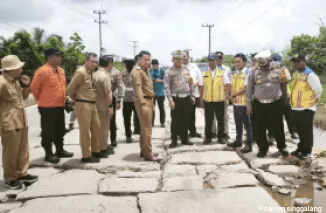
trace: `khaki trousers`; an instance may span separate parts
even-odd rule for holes
[[[29,153],[28,132],[28,128],[26,127],[20,130],[6,131],[2,131],[2,143],[3,147],[2,154],[2,159],[4,175],[3,177],[6,182],[18,179],[24,177],[28,174],[27,171],[29,167]]]
[[[152,146],[151,141],[152,131],[152,127],[153,107],[153,99],[145,99],[147,108],[148,108],[148,112],[145,114],[142,112],[141,105],[138,101],[135,101],[135,105],[140,124],[140,145],[141,153],[147,158],[151,157],[152,153]]]
[[[110,123],[109,112],[107,111],[98,111],[98,115],[99,115],[101,129],[100,142],[100,150],[102,151],[107,150],[108,146],[108,140],[110,127]]]
[[[76,102],[75,105],[75,110],[80,133],[80,143],[82,151],[82,154],[83,158],[87,158],[91,156],[91,152],[99,152],[100,150],[100,144],[99,146],[100,136],[101,132],[100,123],[97,110],[96,108],[96,104],[86,103],[80,102]],[[91,146],[91,150],[90,152],[89,146]]]

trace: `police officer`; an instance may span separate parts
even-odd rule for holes
[[[0,111],[1,115],[0,122],[0,134],[2,141],[3,150],[2,151],[2,156],[3,176],[5,183],[5,185],[11,189],[23,189],[23,183],[28,183],[30,184],[38,180],[38,177],[33,175],[28,174],[29,162],[28,128],[26,114],[24,108],[24,100],[28,98],[29,94],[29,85],[30,81],[29,77],[25,75],[21,75],[23,66],[25,63],[20,61],[18,57],[14,55],[8,55],[1,59],[1,67],[0,71],[4,73],[0,77]]]
[[[152,127],[153,105],[154,94],[153,87],[153,82],[150,75],[149,70],[150,65],[151,61],[151,54],[147,51],[141,51],[138,55],[138,61],[137,65],[133,67],[132,74],[132,82],[134,90],[134,100],[137,113],[141,125],[140,132],[140,157],[144,157],[146,161],[158,161],[162,160],[158,157],[158,153],[152,152],[151,135],[152,137]]]
[[[199,83],[200,89],[201,97],[205,112],[205,139],[203,143],[206,145],[211,143],[212,137],[212,129],[213,117],[217,117],[218,127],[218,135],[217,135],[219,143],[224,144],[227,142],[224,127],[224,122],[225,102],[229,101],[230,87],[230,82],[229,78],[225,69],[221,67],[217,67],[217,56],[213,53],[208,56],[209,65],[209,69],[203,72],[203,80]]]
[[[166,92],[166,96],[168,100],[171,111],[171,115],[172,119],[171,123],[172,137],[172,143],[170,144],[170,148],[175,148],[177,145],[178,134],[181,139],[181,143],[185,145],[193,145],[193,143],[189,141],[188,134],[189,125],[191,112],[191,105],[195,105],[195,100],[193,92],[193,81],[191,75],[189,71],[186,67],[182,65],[183,61],[183,56],[181,50],[177,50],[172,53],[174,66],[170,68],[166,71],[164,79]]]
[[[266,131],[269,124],[277,142],[277,147],[281,155],[284,157],[288,156],[288,151],[286,150],[285,137],[283,126],[282,111],[283,104],[281,99],[282,95],[281,84],[281,70],[276,68],[271,63],[271,51],[263,51],[255,56],[257,59],[257,67],[252,70],[248,80],[248,84],[246,97],[247,101],[247,111],[248,115],[252,114],[253,105],[254,105],[255,121],[256,135],[256,139],[259,149],[257,156],[261,158],[266,156],[269,147],[266,136]]]
[[[100,136],[101,130],[100,123],[96,106],[96,93],[95,89],[93,85],[93,74],[98,63],[98,56],[94,53],[86,53],[85,56],[86,60],[84,66],[78,69],[75,73],[67,89],[68,96],[75,102],[75,110],[79,127],[80,137],[80,143],[82,151],[82,156],[81,163],[98,163],[100,160],[100,158],[107,158],[109,154],[100,152]],[[89,145],[91,145],[91,152],[89,149]]]
[[[93,84],[95,88],[96,92],[96,105],[100,121],[101,128],[100,141],[100,151],[105,154],[105,153],[110,154],[114,154],[114,151],[112,147],[108,145],[108,138],[110,126],[110,120],[112,116],[113,112],[112,98],[111,85],[111,79],[110,75],[106,71],[109,64],[109,58],[106,56],[101,56],[99,60],[99,68],[93,75]]]
[[[165,98],[164,79],[164,70],[159,68],[159,62],[157,59],[153,59],[152,62],[151,76],[154,83],[153,84],[155,95],[154,104],[153,121],[153,125],[154,127],[155,113],[155,102],[159,103],[158,104],[159,109],[160,113],[160,121],[161,127],[165,127],[165,108],[164,104]]]
[[[282,64],[282,57],[277,53],[278,54],[273,54],[272,59],[273,62],[276,63],[276,66],[281,69],[283,77],[284,76],[288,76],[284,81],[281,86],[282,88],[283,95],[282,98],[284,103],[283,110],[283,116],[284,116],[292,139],[298,139],[298,136],[295,129],[295,125],[293,121],[292,108],[291,110],[290,99],[290,85],[288,80],[285,80],[287,79],[291,79],[291,75],[289,70]]]
[[[311,154],[313,145],[313,123],[314,115],[317,109],[316,104],[321,96],[322,92],[322,87],[319,78],[307,65],[306,56],[302,54],[296,54],[291,59],[294,65],[294,67],[297,71],[293,74],[292,91],[290,98],[293,112],[293,116],[296,127],[297,132],[299,135],[300,141],[297,148],[291,155],[301,158],[311,158]]]
[[[117,144],[117,135],[116,114],[116,110],[119,110],[121,107],[121,100],[122,100],[124,96],[125,88],[122,80],[120,71],[115,68],[113,64],[114,60],[112,55],[107,55],[108,57],[109,63],[107,71],[111,77],[112,83],[112,89],[113,99],[112,103],[113,107],[113,113],[110,125],[110,130],[111,134],[110,136],[111,142],[111,146],[116,148]]]
[[[246,142],[246,146],[240,151],[243,153],[247,153],[252,151],[252,126],[248,115],[246,109],[246,100],[245,93],[248,80],[249,72],[249,68],[245,67],[247,60],[245,55],[241,53],[235,55],[234,59],[235,67],[237,68],[236,72],[233,76],[232,81],[232,92],[231,99],[233,103],[234,113],[234,118],[236,126],[236,141],[227,145],[233,147],[242,147],[242,142],[243,124],[247,132],[246,136],[247,138]]]
[[[126,142],[131,144],[132,140],[131,121],[131,117],[133,113],[134,133],[135,134],[139,134],[140,132],[140,126],[138,117],[136,111],[134,101],[134,93],[131,76],[131,72],[133,68],[135,65],[135,60],[132,58],[127,58],[123,61],[125,65],[125,69],[122,73],[122,79],[125,86],[125,94],[123,100],[123,110],[122,108],[123,114],[125,131],[126,137]]]

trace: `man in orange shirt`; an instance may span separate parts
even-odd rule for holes
[[[73,156],[73,153],[68,152],[63,149],[63,143],[65,131],[65,118],[64,109],[66,98],[66,86],[65,71],[60,66],[62,53],[57,49],[54,48],[44,49],[44,53],[47,63],[35,71],[34,77],[32,82],[30,88],[38,104],[38,108],[41,116],[42,140],[42,146],[45,151],[45,161],[55,164],[59,162],[61,158],[69,158]],[[54,142],[56,149],[55,155],[53,154],[52,147],[52,142]]]

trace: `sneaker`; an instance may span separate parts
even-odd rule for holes
[[[38,176],[33,175],[29,174],[24,177],[18,179],[23,183],[27,183],[30,184],[36,182],[38,180]]]
[[[60,162],[60,158],[57,157],[53,155],[46,155],[44,159],[44,161],[54,164],[56,164]]]
[[[279,152],[281,155],[281,156],[285,158],[288,157],[289,153],[287,149],[285,148],[281,150],[279,150]]]
[[[257,157],[260,158],[264,158],[265,157],[267,153],[262,151],[260,151],[257,153]]]
[[[92,156],[98,158],[108,158],[109,154],[108,156],[108,153],[104,152],[92,152]]]
[[[293,156],[299,158],[300,158],[302,153],[300,151],[296,150],[290,153],[292,157]]]
[[[235,141],[232,143],[227,144],[227,146],[231,147],[236,148],[242,147],[242,143],[237,141]]]
[[[56,152],[55,156],[59,158],[69,158],[73,157],[74,154],[71,152],[69,152],[65,150],[61,151],[63,152]]]
[[[92,156],[87,158],[82,158],[81,161],[83,163],[99,163],[100,161],[100,159]]]
[[[6,186],[13,190],[18,190],[23,188],[23,184],[20,180],[16,179],[18,180],[14,180],[6,182],[5,181],[5,186]]]

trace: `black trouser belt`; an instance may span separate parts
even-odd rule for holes
[[[77,99],[75,102],[82,102],[87,103],[94,104],[97,102],[95,101],[90,101]]]
[[[149,96],[144,96],[145,99],[153,99],[153,97]]]

